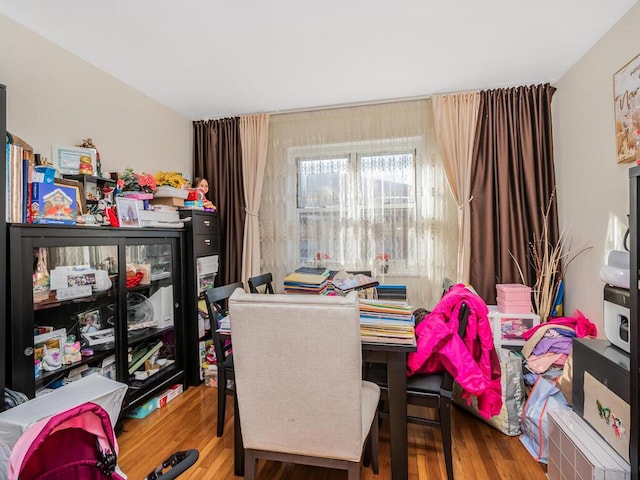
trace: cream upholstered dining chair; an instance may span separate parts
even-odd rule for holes
[[[348,480],[360,479],[360,465],[365,445],[375,474],[378,470],[378,432],[377,409],[381,391],[377,385],[362,380],[362,355],[357,294],[353,292],[345,297],[288,294],[258,295],[236,290],[228,301],[232,332],[238,412],[245,452],[245,479],[252,480],[256,476],[258,458],[348,470]]]

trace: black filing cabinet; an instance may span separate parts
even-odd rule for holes
[[[606,339],[595,339],[582,338],[573,340],[573,371],[572,394],[572,406],[579,415],[584,416],[584,373],[588,373],[627,403],[630,403],[629,371],[630,365],[629,354],[614,346]]]
[[[210,212],[198,210],[181,210],[180,215],[182,219],[192,218],[186,223],[187,233],[185,260],[186,292],[185,296],[186,328],[185,358],[186,380],[189,385],[198,385],[203,379],[201,367],[202,360],[201,356],[204,352],[205,342],[211,339],[211,331],[202,328],[201,317],[206,314],[198,306],[198,302],[203,300],[203,292],[207,289],[213,287],[216,280],[220,258],[219,217],[217,212]]]

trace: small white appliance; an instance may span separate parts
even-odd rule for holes
[[[629,290],[611,285],[605,285],[604,290],[604,308],[603,319],[605,334],[610,343],[630,354],[629,331],[630,326],[629,323],[630,314],[629,303]]]

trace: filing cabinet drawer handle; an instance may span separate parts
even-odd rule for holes
[[[211,244],[211,240],[209,239],[205,239],[204,241],[207,246],[210,246]]]
[[[203,222],[206,227],[209,227],[210,225],[210,221],[208,220],[204,220]]]

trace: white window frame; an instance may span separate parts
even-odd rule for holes
[[[415,187],[413,203],[393,204],[387,207],[396,209],[401,208],[413,209],[416,215],[420,214],[418,210],[424,201],[425,192],[431,192],[431,186],[420,185],[421,178],[426,178],[422,171],[428,167],[424,165],[425,145],[424,137],[414,136],[415,137],[342,143],[338,144],[317,145],[290,147],[287,152],[288,171],[292,172],[287,176],[287,191],[295,193],[295,201],[287,202],[287,219],[290,226],[291,239],[287,247],[287,257],[301,265],[310,263],[300,258],[300,213],[339,211],[341,207],[298,208],[298,160],[306,160],[338,158],[348,158],[350,163],[350,177],[351,187],[359,199],[360,177],[360,156],[375,156],[407,153],[412,152],[414,156],[414,182]],[[414,269],[397,270],[391,273],[403,275],[419,273]],[[361,204],[359,201],[347,208],[361,210],[372,208]],[[407,258],[407,265],[417,266],[417,262]],[[369,265],[353,265],[361,269],[368,269]]]

